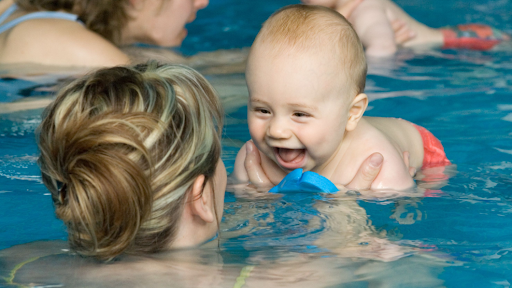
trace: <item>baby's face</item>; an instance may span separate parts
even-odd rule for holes
[[[258,149],[280,166],[284,171],[289,171],[299,168],[318,172],[338,155],[348,118],[348,102],[345,98],[349,90],[344,85],[339,66],[333,60],[326,57],[325,53],[303,52],[291,52],[287,51],[276,54],[263,45],[259,45],[251,50],[246,73],[250,96],[248,106],[248,123],[251,136]]]

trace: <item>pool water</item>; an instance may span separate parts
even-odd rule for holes
[[[497,51],[483,52],[476,51],[432,50],[424,51],[400,50],[396,56],[385,60],[370,59],[366,92],[372,101],[365,115],[403,118],[425,127],[440,139],[451,162],[456,165],[445,186],[425,194],[418,191],[407,195],[368,198],[355,195],[332,199],[321,194],[295,195],[248,200],[237,198],[231,193],[226,194],[225,213],[221,234],[220,253],[225,264],[247,265],[279,267],[272,271],[253,273],[254,286],[337,287],[508,287],[512,284],[512,48]],[[50,239],[67,239],[63,224],[54,218],[50,195],[42,184],[36,163],[37,153],[34,131],[40,121],[41,109],[0,115],[0,249],[37,240]],[[199,12],[197,20],[188,26],[189,34],[181,50],[184,54],[246,47],[250,45],[263,21],[278,8],[297,1],[263,0],[257,3],[228,0],[211,1],[209,8]],[[512,0],[484,1],[439,1],[395,1],[416,19],[433,27],[473,22],[485,23],[512,33]],[[223,158],[230,171],[239,147],[250,138],[246,121],[246,108],[242,103],[246,94],[227,102]],[[23,80],[2,79],[0,101],[5,102],[46,94],[40,83],[32,85]],[[234,79],[244,75],[229,75]]]

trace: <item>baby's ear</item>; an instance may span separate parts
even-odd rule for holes
[[[368,103],[368,98],[366,94],[362,93],[360,93],[354,98],[350,104],[349,112],[348,115],[348,119],[346,127],[346,131],[351,131],[355,129],[356,128],[359,121],[362,117],[367,107]]]

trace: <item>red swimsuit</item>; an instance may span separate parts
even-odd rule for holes
[[[447,158],[442,145],[440,141],[430,132],[425,128],[417,125],[413,123],[411,123],[418,131],[422,137],[424,149],[423,165],[422,168],[426,168],[430,167],[451,165],[451,162]]]

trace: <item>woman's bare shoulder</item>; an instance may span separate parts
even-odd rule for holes
[[[39,257],[52,254],[62,253],[63,250],[69,249],[69,245],[66,241],[58,240],[52,240],[50,241],[37,241],[13,246],[9,248],[0,251],[0,258],[4,259],[11,258],[28,258]]]
[[[69,246],[66,241],[58,240],[54,240],[52,241],[38,241],[24,244],[16,245],[6,249],[0,250],[0,276],[7,276],[15,267],[21,263],[30,262],[33,260],[50,255],[54,255],[69,252]]]
[[[34,63],[59,66],[90,66],[94,67],[111,66],[129,63],[129,58],[118,48],[112,43],[95,33],[87,29],[80,23],[67,20],[57,19],[35,19],[21,23],[6,34],[3,38],[4,48],[0,50],[0,63]]]

